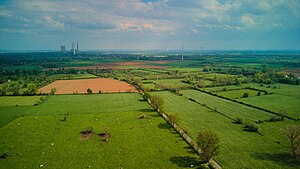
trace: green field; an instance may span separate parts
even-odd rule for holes
[[[191,98],[202,104],[204,104],[214,109],[216,109],[220,112],[227,116],[228,116],[233,119],[240,117],[253,122],[257,120],[265,120],[269,119],[271,114],[270,114],[266,112],[249,107],[244,105],[220,98],[207,94],[206,93],[194,90],[184,90],[179,93],[182,93],[184,97]]]
[[[296,122],[287,120],[279,122],[272,122],[274,123],[266,122],[259,125],[261,134],[244,131],[243,126],[238,124],[235,124],[234,121],[203,106],[189,100],[183,96],[179,96],[170,92],[152,92],[151,95],[159,95],[163,97],[165,104],[164,103],[167,114],[175,114],[178,118],[178,125],[185,129],[190,136],[195,139],[199,131],[206,129],[214,131],[219,135],[221,142],[221,154],[215,158],[222,166],[224,168],[279,168],[277,169],[286,168],[297,168],[300,163],[292,163],[287,154],[288,150],[287,146],[288,144],[283,136],[280,132],[280,129],[287,124]],[[187,93],[195,93],[198,95],[196,91],[187,91]],[[231,110],[225,109],[228,114],[229,114]]]
[[[226,90],[239,89],[240,89],[243,87],[234,85],[230,85],[228,86],[223,86],[213,87],[203,88],[203,90],[210,92],[216,92],[223,91],[225,87]]]
[[[143,81],[143,82],[146,88],[147,87],[151,89],[154,89],[155,88],[155,84],[162,84],[168,87],[192,87],[192,85],[190,84],[185,83],[181,82],[183,79],[164,79],[160,80],[147,80]]]
[[[93,78],[97,78],[97,76],[87,73],[83,74],[58,74],[50,76],[48,77],[50,78],[62,80],[75,79],[84,79]]]
[[[40,100],[40,97],[45,97],[43,96],[1,96],[0,99],[0,109],[3,106],[26,106],[30,105],[32,106]]]
[[[247,89],[242,89],[240,90],[223,91],[217,92],[215,93],[217,94],[224,97],[234,99],[242,98],[244,94],[244,93],[248,93],[250,95],[247,97],[252,97],[257,95],[258,91]],[[263,93],[260,94],[263,95]]]
[[[146,103],[138,93],[128,94],[60,95],[55,95],[50,97],[42,104],[37,106],[1,107],[0,114],[1,119],[8,116],[4,112],[14,113],[18,118],[0,128],[1,137],[0,152],[2,153],[7,152],[10,156],[6,159],[0,160],[0,168],[39,168],[40,164],[45,168],[139,168],[187,168],[191,165],[198,165],[199,160],[193,151],[173,129]],[[95,133],[89,140],[80,140],[80,132],[90,125],[94,128]],[[97,134],[103,133],[105,128],[108,128],[111,136],[108,142],[104,142]],[[137,119],[142,114],[146,114],[147,117],[143,119]],[[65,121],[62,120],[66,117]]]
[[[287,112],[287,115],[296,119],[300,119],[300,111],[299,113],[300,107],[300,100],[294,97],[290,96],[283,95],[277,94],[273,94],[271,95],[267,95],[256,97],[246,98],[240,99],[240,101],[261,107],[265,108],[265,109],[273,111],[277,113],[286,112]]]

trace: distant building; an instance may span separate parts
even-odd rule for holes
[[[73,55],[80,53],[79,52],[79,45],[77,40],[77,47],[75,50],[75,44],[73,41],[71,45],[72,46],[71,51]]]
[[[61,52],[64,53],[66,52],[66,48],[63,44],[61,47]]]

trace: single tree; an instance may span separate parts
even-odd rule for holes
[[[53,95],[57,92],[57,89],[56,88],[52,88],[50,94]]]
[[[178,117],[176,115],[172,114],[168,116],[169,120],[169,121],[172,125],[177,124],[178,120]]]
[[[290,148],[292,156],[295,160],[300,153],[300,126],[296,125],[288,125],[282,129],[282,133],[288,138],[290,144]]]
[[[89,88],[88,87],[87,92],[88,94],[92,94],[94,92]]]
[[[38,91],[36,85],[34,84],[30,84],[28,87],[27,91],[28,95],[35,95],[37,92]]]
[[[200,79],[196,84],[196,87],[200,88],[204,88],[206,85],[204,81],[205,80]]]
[[[156,95],[152,96],[151,95],[150,99],[152,102],[153,107],[155,110],[159,110],[163,108],[164,101],[163,100],[160,96]]]
[[[214,156],[218,155],[219,153],[219,142],[220,142],[219,138],[217,134],[213,132],[208,130],[204,130],[204,131],[199,132],[197,138],[197,144],[200,149],[201,149],[201,153],[200,157],[202,158],[204,162],[209,162],[210,159]]]

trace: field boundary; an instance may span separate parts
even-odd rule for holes
[[[196,99],[189,98],[185,96],[184,96],[187,100],[191,101],[201,106],[203,106],[221,115],[234,121],[236,121],[236,119],[234,119],[231,117],[218,111],[218,110],[208,106],[208,105],[201,103],[195,100]]]
[[[196,90],[210,95],[215,96],[219,98],[234,102],[243,105],[253,108],[266,112],[271,114],[276,115],[281,117],[283,115],[280,115],[280,114],[266,109],[250,104],[237,100],[228,98],[223,96],[218,95],[204,90],[197,88],[193,88]],[[287,118],[291,120],[297,121],[299,121],[289,116],[284,116]]]

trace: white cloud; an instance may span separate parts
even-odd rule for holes
[[[241,23],[247,27],[255,26],[256,24],[252,17],[248,15],[243,15],[241,18]]]
[[[148,2],[143,2],[140,0],[91,0],[87,1],[77,0],[30,0],[22,1],[16,0],[0,7],[0,35],[4,34],[1,30],[22,32],[40,34],[49,34],[49,36],[71,38],[75,35],[87,39],[91,37],[101,37],[105,35],[118,36],[114,39],[133,37],[140,39],[147,39],[152,40],[154,44],[158,39],[168,41],[175,39],[181,39],[196,38],[196,35],[208,35],[212,32],[222,32],[223,35],[229,32],[234,32],[237,34],[255,30],[263,31],[267,32],[274,29],[285,31],[296,27],[300,27],[300,1],[296,0],[208,0],[159,0]],[[103,39],[98,38],[100,42]]]

